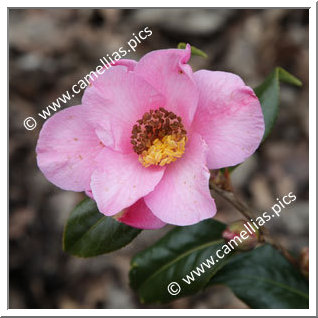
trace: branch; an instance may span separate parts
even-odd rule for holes
[[[217,186],[212,182],[210,182],[210,189],[214,190],[217,193],[223,198],[231,204],[245,217],[250,219],[254,217],[255,217],[254,214],[245,203],[238,198],[233,192],[223,190]]]
[[[256,217],[253,211],[238,197],[232,192],[223,190],[211,181],[210,184],[210,189],[214,190],[218,194],[233,206],[246,218],[250,220]],[[283,246],[278,243],[271,237],[267,228],[263,226],[259,229],[260,237],[260,242],[266,242],[270,244],[282,253],[292,264],[296,266],[297,262]]]

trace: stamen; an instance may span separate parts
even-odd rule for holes
[[[139,160],[145,167],[149,167],[151,165],[156,165],[163,166],[172,162],[181,157],[185,150],[185,146],[187,139],[186,135],[187,133],[183,126],[181,117],[160,107],[160,109],[147,111],[139,121],[133,126],[131,138],[131,143],[135,152],[139,155]]]
[[[185,150],[185,145],[187,138],[185,135],[181,140],[177,140],[175,135],[167,135],[162,140],[156,139],[153,144],[148,150],[144,150],[142,154],[139,156],[139,160],[146,168],[152,165],[156,165],[163,166],[170,163],[175,161],[179,158],[181,158]]]

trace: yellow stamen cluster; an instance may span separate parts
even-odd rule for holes
[[[185,146],[187,139],[187,133],[183,125],[181,117],[178,116],[172,112],[161,107],[155,110],[150,110],[143,115],[141,119],[139,119],[133,127],[131,137],[131,143],[135,152],[138,154],[140,162],[146,167],[148,167],[152,165],[163,166],[175,161],[182,156],[185,150]]]
[[[188,137],[184,136],[180,139],[175,135],[166,135],[162,140],[158,139],[158,138],[154,140],[152,144],[148,149],[143,151],[141,155],[139,155],[139,161],[144,165],[142,166],[148,167],[152,165],[156,165],[163,166],[170,163],[175,161],[179,158],[181,158],[185,150],[185,146],[187,138]]]

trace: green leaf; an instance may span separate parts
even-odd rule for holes
[[[206,53],[199,49],[191,45],[191,55],[201,56],[202,57],[206,58],[208,57]],[[185,49],[186,47],[186,43],[182,42],[181,41],[178,45],[178,49]]]
[[[282,256],[283,255],[270,245],[266,244],[249,252],[237,255],[230,259],[227,265],[222,268],[211,280],[209,285],[220,284],[226,284],[235,294],[240,299],[252,308],[269,308],[293,309],[300,308],[308,308],[309,304],[308,295],[308,282],[293,265]]]
[[[63,250],[75,256],[86,257],[90,257],[114,251],[123,247],[133,240],[141,231],[141,230],[133,228],[104,215],[98,211],[95,201],[89,199],[85,199],[72,211],[65,227],[63,241]]]
[[[265,123],[265,132],[263,137],[263,141],[267,138],[273,127],[278,115],[279,107],[279,95],[280,81],[297,86],[302,86],[301,82],[295,77],[280,67],[276,67],[272,73],[265,79],[263,83],[254,89],[254,90],[260,101],[264,117]]]
[[[214,265],[210,264],[210,268],[203,267],[204,273],[199,277],[194,276],[195,280],[190,285],[182,280],[200,265],[204,261],[212,256],[216,260],[215,253],[224,243],[221,235],[226,226],[222,223],[209,219],[192,226],[179,227],[175,228],[152,246],[138,254],[131,261],[130,286],[138,292],[141,302],[147,303],[156,302],[165,302],[177,299],[177,298],[196,293],[206,285],[214,273],[227,262],[228,255],[221,259]],[[172,282],[177,282],[181,288],[181,292],[175,296],[169,294],[166,287]]]

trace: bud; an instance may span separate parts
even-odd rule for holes
[[[301,251],[299,263],[300,267],[300,269],[303,275],[308,278],[309,276],[309,249],[308,247],[304,247]]]
[[[222,236],[228,245],[229,245],[237,250],[242,251],[247,251],[253,249],[257,244],[259,240],[259,233],[258,229],[249,222],[242,220],[240,220],[228,225],[226,229],[223,231]]]

